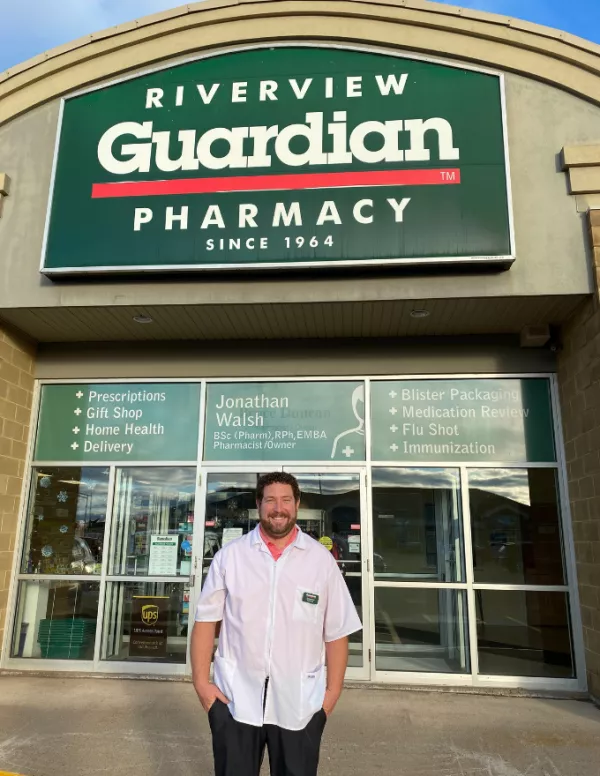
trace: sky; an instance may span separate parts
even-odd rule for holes
[[[184,0],[0,0],[0,72],[39,53],[90,33],[150,14],[184,4]],[[600,0],[463,0],[462,3],[447,3],[516,17],[565,30],[600,43]]]

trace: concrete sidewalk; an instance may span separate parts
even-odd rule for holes
[[[320,776],[398,776],[600,776],[600,711],[590,704],[579,701],[373,689],[348,689],[326,728],[322,751]],[[99,773],[114,776],[208,776],[213,773],[208,723],[189,683],[117,679],[48,678],[0,675],[0,769],[30,776],[94,776]]]

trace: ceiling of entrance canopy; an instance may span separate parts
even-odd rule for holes
[[[199,340],[302,339],[306,338],[444,336],[457,335],[518,333],[525,325],[562,324],[584,297],[574,295],[562,297],[523,297],[479,299],[413,300],[322,304],[198,305],[127,307],[72,307],[4,310],[0,315],[4,320],[39,342],[74,342]],[[411,316],[415,310],[429,312],[426,316]]]

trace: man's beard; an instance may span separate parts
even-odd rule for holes
[[[264,516],[260,515],[260,523],[263,530],[266,535],[273,539],[281,539],[286,537],[293,531],[297,521],[297,515],[293,515],[286,513],[273,512]]]

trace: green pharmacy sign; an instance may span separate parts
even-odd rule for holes
[[[84,272],[149,271],[353,265],[475,262],[507,265],[513,260],[506,152],[500,76],[403,57],[316,46],[282,46],[213,55],[104,86],[64,100],[42,269],[47,274]]]
[[[34,457],[39,461],[196,461],[198,452],[200,385],[187,383],[91,384],[45,385],[42,390],[39,424]]]
[[[544,463],[556,461],[549,382],[545,379],[501,379],[374,381],[371,388],[372,420],[372,460],[389,462],[487,462],[504,463],[531,462]]]
[[[364,383],[360,382],[292,382],[208,384],[205,441],[205,461],[240,461],[267,460],[304,461],[365,461]]]

